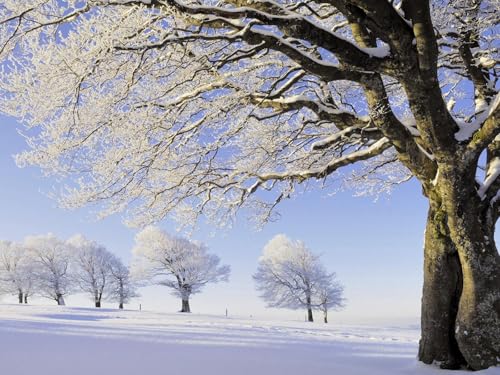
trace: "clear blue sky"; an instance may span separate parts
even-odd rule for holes
[[[207,287],[204,293],[192,297],[193,312],[222,314],[227,306],[231,314],[261,316],[302,320],[303,312],[267,309],[257,296],[251,277],[264,244],[276,234],[285,233],[291,238],[303,240],[313,251],[323,254],[323,259],[328,269],[336,272],[340,281],[345,285],[347,308],[330,316],[332,321],[360,323],[418,321],[420,306],[423,261],[422,253],[427,204],[417,183],[413,181],[397,188],[390,196],[384,196],[376,202],[371,198],[354,198],[349,192],[327,197],[328,192],[319,190],[286,202],[280,208],[281,220],[268,225],[260,231],[255,231],[242,216],[232,230],[212,235],[214,227],[203,227],[193,234],[193,238],[203,241],[228,264],[233,268],[230,283]],[[34,168],[18,169],[12,156],[26,147],[24,140],[16,131],[16,121],[0,116],[0,239],[21,240],[27,235],[51,232],[64,238],[80,233],[103,244],[127,263],[130,259],[135,231],[123,225],[119,216],[97,221],[90,210],[68,211],[58,208],[56,202],[46,196],[53,186],[58,187],[57,181],[43,178],[40,171]],[[150,287],[141,290],[142,297],[127,307],[134,308],[141,302],[145,309],[177,311],[181,304],[163,287]],[[82,295],[68,298],[68,305],[91,306],[91,301]],[[175,226],[170,222],[160,224],[167,230],[174,230]],[[49,300],[36,300],[37,303],[54,303]],[[4,297],[4,302],[15,301]]]

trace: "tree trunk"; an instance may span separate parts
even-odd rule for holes
[[[24,294],[24,303],[27,304],[28,304],[28,295],[26,294]]]
[[[494,243],[494,231],[496,219],[496,208],[490,206],[490,200],[480,198],[477,192],[475,182],[475,168],[466,165],[465,160],[456,159],[440,165],[440,175],[436,185],[427,195],[431,199],[425,239],[424,282],[422,305],[422,335],[419,351],[419,359],[426,363],[441,361],[444,368],[458,368],[462,363],[475,370],[483,369],[500,364],[500,257]]]
[[[475,370],[483,369],[500,364],[500,258],[494,242],[494,235],[495,223],[491,218],[493,214],[488,200],[480,200],[474,185],[467,182],[467,172],[460,174],[461,168],[457,166],[448,170],[444,170],[441,191],[448,216],[448,227],[459,256],[463,278],[463,288],[459,304],[455,327],[455,336],[462,354],[470,367]]]
[[[65,302],[62,294],[58,294],[57,296],[57,300],[56,300],[58,305],[60,305],[64,306],[65,304]]]
[[[187,299],[182,299],[182,305],[181,312],[185,313],[189,313],[191,312],[190,309],[189,300]]]
[[[313,316],[312,309],[309,307],[307,310],[307,318],[308,322],[313,322]]]
[[[120,302],[119,305],[119,309],[123,309],[123,303]]]
[[[421,336],[418,356],[419,360],[427,364],[440,361],[442,368],[455,369],[459,368],[464,362],[454,335],[455,323],[462,286],[462,276],[458,254],[448,233],[445,217],[439,203],[431,200],[428,215],[425,233],[424,254],[424,280],[421,310]]]
[[[21,305],[23,302],[23,294],[24,293],[20,292],[18,294],[18,301]]]
[[[324,323],[328,323],[328,318],[327,311],[324,311]]]
[[[307,321],[309,322],[313,322],[313,317],[311,301],[311,297],[309,295],[306,297],[307,311]]]
[[[500,259],[496,249],[494,249],[495,255],[489,245],[483,248],[484,253],[467,251],[460,254],[464,274],[463,291],[460,301],[456,324],[456,338],[461,351],[472,369],[476,370],[485,369],[491,366],[500,365]]]
[[[101,306],[101,296],[98,291],[94,291],[94,298],[95,306],[96,308],[100,308]]]

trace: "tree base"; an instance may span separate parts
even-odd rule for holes
[[[425,233],[424,256],[424,280],[421,311],[421,337],[419,345],[418,359],[427,365],[436,362],[441,363],[441,368],[452,369],[457,369],[466,363],[459,349],[455,336],[455,324],[462,287],[462,278],[461,266],[458,254],[453,243],[446,232],[446,227],[439,206],[431,203],[429,209]]]
[[[493,298],[498,298],[496,305],[487,296],[472,310],[468,310],[466,306],[461,306],[457,320],[456,327],[456,336],[459,347],[471,369],[476,370],[481,370],[500,365],[500,299],[498,294],[489,296]]]
[[[189,300],[182,300],[182,307],[180,311],[180,312],[184,313],[188,313],[192,312],[190,310]]]

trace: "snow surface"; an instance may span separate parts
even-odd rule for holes
[[[415,360],[419,333],[417,326],[401,327],[343,326],[319,323],[266,321],[249,318],[227,318],[220,316],[189,314],[48,306],[0,305],[0,373],[11,375],[55,375],[60,374],[85,375],[200,374],[204,375],[245,374],[301,375],[328,374],[350,375],[423,374],[446,374],[449,372],[421,364]],[[492,368],[480,374],[500,374],[500,368]]]

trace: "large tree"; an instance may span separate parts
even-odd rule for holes
[[[133,250],[134,256],[132,267],[132,272],[135,278],[150,284],[162,285],[172,289],[174,295],[181,298],[181,312],[190,313],[190,298],[193,294],[200,293],[206,284],[228,281],[230,271],[230,267],[226,265],[220,265],[220,259],[217,255],[208,253],[208,248],[204,244],[191,241],[187,238],[172,236],[157,227],[149,226],[137,234],[135,238],[136,245]]]
[[[169,212],[188,223],[201,213],[216,221],[228,221],[239,208],[248,208],[265,221],[270,218],[277,203],[295,193],[304,181],[324,181],[341,174],[352,182],[374,188],[373,181],[384,181],[382,188],[415,177],[429,203],[425,243],[422,331],[418,358],[426,363],[441,361],[446,368],[466,363],[475,370],[500,363],[500,257],[493,237],[499,209],[498,188],[500,184],[498,65],[498,0],[412,1],[408,0],[248,1],[112,0],[72,1],[40,0],[27,3],[8,0],[0,4],[0,53],[12,52],[3,70],[1,109],[26,121],[31,149],[19,157],[19,163],[40,165],[45,171],[71,177],[63,202],[70,208],[92,202],[104,202],[103,214],[121,211],[130,203],[132,223],[141,224],[163,219]],[[353,170],[345,167],[357,162],[362,166]]]
[[[104,247],[95,242],[88,239],[81,235],[75,235],[68,240],[68,243],[72,245],[75,251],[74,257],[74,267],[73,278],[76,284],[79,286],[80,290],[90,295],[94,302],[96,308],[100,308],[103,294],[110,286],[112,278],[111,269],[111,263],[115,261],[115,257]]]
[[[21,244],[9,241],[0,240],[0,291],[4,293],[14,294],[18,296],[19,303],[28,303],[28,297],[32,296],[36,288],[36,281],[33,272],[33,260],[25,247]]]
[[[42,296],[56,301],[58,305],[65,305],[64,297],[68,295],[73,290],[74,284],[74,280],[71,274],[71,266],[73,262],[74,250],[73,246],[50,233],[46,235],[27,236],[24,242],[30,257],[33,263],[33,274],[37,284],[37,290]]]
[[[253,276],[261,298],[265,300],[270,307],[297,309],[306,309],[308,322],[313,322],[313,309],[320,309],[324,314],[324,321],[327,322],[327,312],[329,307],[339,307],[343,304],[342,289],[335,279],[335,274],[327,272],[320,260],[319,256],[314,254],[300,241],[294,241],[283,235],[276,235],[266,245],[260,258],[257,271]]]

